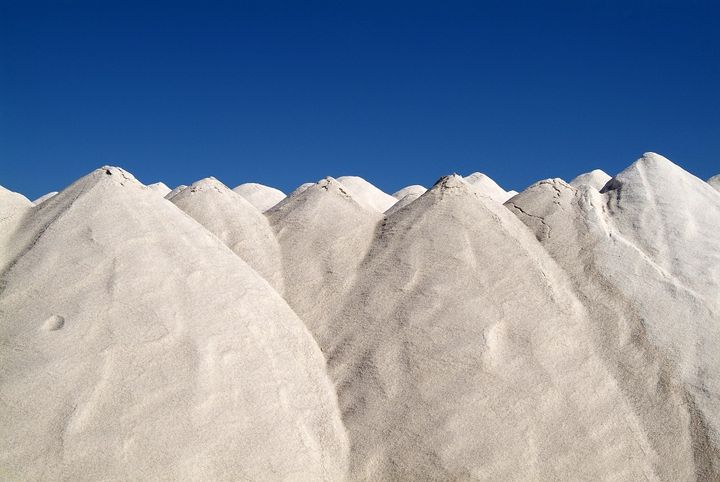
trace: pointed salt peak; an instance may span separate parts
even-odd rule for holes
[[[687,179],[693,179],[700,180],[663,156],[653,152],[646,152],[643,156],[610,180],[601,190],[602,193],[617,190],[627,183],[633,183],[650,181],[657,188],[662,189],[657,183],[662,183],[673,182],[679,177]]]
[[[46,194],[40,197],[33,201],[33,204],[37,206],[38,205],[47,200],[53,197],[59,193],[55,191]]]
[[[215,190],[221,192],[229,191],[230,189],[220,181],[214,177],[210,176],[211,177],[204,178],[194,182],[190,187],[191,192],[195,192],[207,190]]]
[[[467,189],[469,185],[464,179],[463,177],[455,173],[447,176],[441,177],[432,187],[430,190],[433,191],[441,191],[449,189]]]
[[[667,158],[659,154],[652,152],[647,152],[632,165],[628,169],[642,165],[647,168],[656,170],[669,171],[681,170],[681,168]]]
[[[427,189],[420,185],[410,185],[403,188],[392,194],[392,196],[399,200],[401,200],[409,194],[414,194],[421,195],[427,191]]]
[[[105,165],[100,168],[95,170],[91,175],[103,176],[103,175],[111,177],[115,176],[116,181],[119,178],[118,182],[122,182],[121,180],[135,181],[139,184],[141,183],[137,180],[133,174],[119,167],[115,166]]]
[[[339,181],[332,177],[328,176],[318,181],[315,185],[309,187],[304,191],[315,190],[321,190],[331,192],[336,192],[341,194],[347,197],[351,197],[344,185],[342,185]]]

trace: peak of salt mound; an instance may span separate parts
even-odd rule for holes
[[[170,193],[171,189],[166,185],[162,182],[158,182],[147,185],[148,188],[162,197],[164,197]]]
[[[366,208],[382,213],[391,207],[397,200],[362,178],[357,176],[343,176],[336,179],[342,184],[354,199],[361,205]]]
[[[244,197],[230,189],[215,178],[206,178],[195,183],[168,199],[205,227],[253,268],[279,292],[282,292],[282,273],[278,243],[266,217]]]
[[[707,183],[713,187],[717,190],[720,191],[720,174],[719,174],[712,177],[707,180]]]
[[[400,200],[409,194],[414,194],[418,196],[421,195],[427,191],[427,189],[420,185],[409,185],[392,194],[392,196],[399,200]]]
[[[19,211],[32,207],[33,203],[23,195],[0,186],[0,220],[8,217]]]
[[[15,237],[12,251],[0,250],[5,265],[0,290],[0,331],[2,364],[0,426],[9,436],[0,437],[0,456],[4,472],[20,479],[96,479],[277,479],[340,480],[345,476],[346,440],[322,355],[300,320],[274,290],[205,228],[119,170],[103,169],[89,174],[58,194],[54,200],[29,211]]]
[[[261,212],[265,212],[280,202],[286,197],[283,192],[275,188],[256,183],[243,183],[232,190],[241,195],[246,199]]]
[[[463,189],[467,189],[469,185],[464,179],[463,177],[457,174],[450,174],[452,175],[443,176],[436,181],[431,188],[430,191],[440,191],[448,189],[453,189],[458,188]]]
[[[55,196],[55,195],[59,193],[56,191],[52,191],[34,200],[33,203],[34,205],[38,205],[47,200]]]
[[[587,185],[597,190],[601,190],[612,177],[600,169],[596,169],[589,172],[581,174],[574,178],[569,184],[574,187],[578,187],[582,185]]]
[[[468,176],[464,177],[465,182],[474,186],[483,194],[489,197],[495,201],[502,204],[512,196],[501,187],[492,179],[486,175],[478,172],[476,172]]]

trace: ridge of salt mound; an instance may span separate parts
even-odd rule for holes
[[[410,185],[403,188],[392,194],[392,196],[399,200],[400,200],[409,194],[416,194],[418,197],[426,192],[427,190],[426,188],[420,185]]]
[[[574,187],[578,188],[582,185],[587,185],[599,191],[600,191],[611,178],[611,176],[599,169],[595,169],[589,172],[581,174],[574,178],[569,184]]]
[[[105,167],[81,178],[49,201],[28,211],[9,251],[0,250],[3,266],[0,293],[0,339],[3,343],[0,424],[7,436],[0,437],[0,463],[4,473],[19,479],[268,479],[340,480],[345,476],[346,439],[322,354],[300,320],[274,290],[214,236],[187,215],[146,189],[124,170]]]
[[[170,201],[205,227],[270,283],[281,294],[283,287],[279,247],[273,231],[266,217],[244,197],[230,189],[217,179],[211,177],[200,180],[169,198]]]
[[[337,178],[338,182],[344,186],[347,191],[359,204],[367,209],[382,213],[388,210],[391,206],[397,202],[397,199],[381,190],[361,177],[355,176],[344,176]]]
[[[170,193],[171,193],[171,189],[165,184],[162,182],[158,182],[147,185],[147,189],[148,188],[162,197],[164,197]]]
[[[275,188],[256,183],[245,183],[231,189],[242,196],[261,212],[265,212],[283,200],[286,196],[283,192]]]
[[[483,194],[489,197],[495,201],[501,204],[512,196],[507,192],[488,176],[479,172],[475,172],[463,178],[465,182],[474,186]]]
[[[53,192],[49,192],[34,200],[33,203],[34,205],[38,205],[47,200],[59,193],[56,191],[51,191]]]

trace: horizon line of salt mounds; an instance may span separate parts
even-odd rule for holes
[[[304,184],[289,194],[251,182],[231,189],[213,177],[171,189],[161,182],[146,186],[121,168],[105,166],[34,202],[17,193],[0,188],[0,474],[9,480],[105,479],[319,480],[719,480],[720,469],[720,176],[704,182],[658,154],[648,153],[613,177],[597,169],[571,180],[542,179],[519,193],[505,190],[483,174],[445,176],[428,188],[414,184],[388,195],[360,177],[346,176]]]

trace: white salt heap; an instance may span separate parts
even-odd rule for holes
[[[107,167],[94,171],[56,195],[34,203],[0,187],[0,467],[1,478],[13,480],[526,480],[720,480],[720,211],[719,176],[703,182],[658,154],[648,153],[614,178],[597,169],[566,183],[558,178],[539,181],[519,194],[504,190],[484,174],[442,177],[431,189],[410,185],[391,196],[359,177],[328,178],[301,186],[288,196],[266,186],[245,183],[232,191],[213,177],[170,191],[160,183],[145,187],[122,169]]]
[[[9,243],[2,245],[3,264],[0,299],[0,361],[2,398],[0,456],[3,478],[19,480],[221,479],[234,480],[284,479],[339,480],[345,475],[346,437],[320,351],[296,315],[270,286],[207,230],[118,168],[102,168],[83,178],[47,202],[27,212]]]
[[[199,222],[252,267],[272,285],[278,292],[282,293],[282,273],[279,246],[266,217],[244,198],[214,178],[207,178],[196,182],[168,198],[173,203]]]

